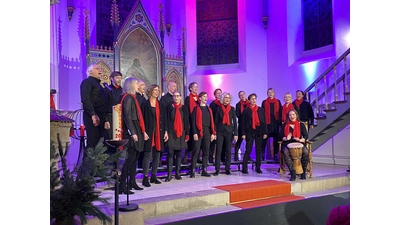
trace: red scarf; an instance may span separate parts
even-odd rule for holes
[[[55,109],[54,95],[50,93],[50,108],[54,109],[55,111],[56,107]]]
[[[300,105],[303,101],[303,99],[300,100],[296,99],[295,102],[295,104],[300,111]]]
[[[156,100],[156,110],[155,114],[156,124],[155,132],[153,134],[152,142],[152,146],[155,146],[157,151],[159,151],[161,150],[161,146],[160,139],[161,139],[160,134],[160,110],[158,100]],[[149,101],[150,103],[150,98]]]
[[[194,108],[197,104],[197,102],[193,99],[196,98],[197,98],[199,102],[199,99],[197,94],[196,94],[190,93],[189,96],[189,106],[190,112],[191,114]]]
[[[213,101],[217,106],[221,106],[222,105],[220,101],[221,100],[216,99]]]
[[[265,102],[264,101],[265,116],[266,120],[266,124],[270,124],[271,123],[270,112],[270,103],[274,103],[274,115],[276,120],[278,120],[279,104],[278,100],[275,98],[267,98]]]
[[[202,111],[200,106],[198,106],[196,112],[196,125],[199,130],[200,134],[200,138],[203,138],[203,134],[202,117]],[[209,111],[211,120],[211,128],[212,134],[216,134],[216,132],[214,128],[214,124],[213,115],[211,109],[208,107],[207,107]]]
[[[289,104],[284,104],[282,107],[282,120],[283,122],[286,121],[287,115],[290,110],[294,109],[294,107],[292,103],[287,103]]]
[[[292,132],[292,137],[295,137],[300,138],[300,122],[297,120],[293,122],[289,120],[286,124],[284,130],[284,136],[287,137],[287,136],[290,132],[290,126],[291,124],[294,125],[293,134]]]
[[[114,89],[118,89],[122,87],[121,86],[117,86],[113,84],[113,86],[116,88]]]
[[[248,107],[251,109],[252,113],[252,129],[254,129],[255,130],[257,126],[260,126],[260,122],[258,114],[258,107],[256,104],[254,107],[250,105]]]
[[[227,106],[223,105],[221,105],[221,108],[223,112],[223,117],[222,124],[230,125],[229,113],[231,109],[231,106],[228,104]]]
[[[240,112],[243,113],[244,108],[248,106],[249,105],[249,101],[245,100],[247,101],[243,101],[241,100],[239,101],[240,103]]]
[[[130,94],[133,98],[137,109],[137,113],[140,127],[143,134],[145,133],[145,128],[144,121],[140,106],[136,98],[136,95]],[[122,98],[121,101],[121,106],[124,105],[122,104],[124,99],[128,94],[125,93]],[[121,112],[123,111],[122,109]],[[122,132],[122,127],[121,130]]]
[[[174,127],[174,130],[178,138],[182,136],[183,132],[183,128],[181,114],[179,109],[181,108],[181,103],[176,104],[174,101],[173,106],[175,109]]]

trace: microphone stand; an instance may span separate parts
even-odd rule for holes
[[[129,190],[127,190],[127,205],[125,206],[123,205],[119,206],[119,181],[120,177],[119,168],[119,160],[118,160],[115,167],[115,207],[114,211],[115,215],[115,225],[119,225],[119,211],[133,211],[138,209],[138,205],[136,204],[129,204]],[[107,140],[105,141],[108,145],[117,149],[119,149],[119,147],[124,146],[128,143],[129,139],[125,139],[121,140]]]

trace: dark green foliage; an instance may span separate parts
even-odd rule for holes
[[[89,148],[85,150],[85,158],[79,166],[75,166],[72,171],[67,168],[66,157],[68,150],[68,143],[65,144],[65,152],[63,151],[62,144],[58,136],[58,151],[57,153],[53,142],[51,141],[50,145],[51,159],[57,159],[59,155],[61,162],[61,169],[57,169],[57,163],[53,161],[50,171],[50,219],[58,221],[67,224],[73,221],[73,216],[78,216],[82,225],[87,223],[86,216],[90,215],[96,217],[101,220],[104,225],[112,222],[111,218],[104,213],[96,206],[92,203],[99,202],[109,204],[109,198],[100,198],[101,192],[95,189],[96,185],[96,179],[100,179],[110,184],[111,180],[112,163],[119,159],[120,151],[110,156],[107,153],[107,148],[103,143],[103,139],[101,139],[95,148]]]

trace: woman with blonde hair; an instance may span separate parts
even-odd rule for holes
[[[292,103],[292,97],[291,93],[287,92],[284,96],[284,104],[282,106],[282,124],[285,123],[286,119],[287,119],[288,113],[290,110],[294,109],[294,107]]]
[[[236,117],[235,112],[235,108],[230,105],[231,101],[231,93],[223,93],[220,99],[221,104],[217,109],[215,115],[215,129],[217,133],[216,148],[215,172],[214,175],[217,176],[219,175],[221,160],[221,155],[225,156],[225,175],[231,175],[230,169],[231,159],[231,153],[232,141],[237,142],[238,138],[238,131]],[[221,154],[224,152],[226,154]]]

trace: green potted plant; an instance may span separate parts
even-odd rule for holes
[[[92,216],[96,217],[105,225],[113,221],[110,217],[100,210],[98,206],[94,205],[94,202],[99,202],[109,204],[110,198],[105,198],[101,197],[101,191],[96,190],[96,179],[100,179],[110,184],[111,180],[110,172],[112,169],[112,163],[119,159],[119,152],[109,156],[107,153],[107,148],[103,143],[103,137],[99,142],[95,148],[89,148],[85,150],[85,156],[80,165],[76,166],[71,170],[67,168],[66,157],[68,150],[68,143],[65,144],[65,152],[58,136],[58,151],[57,153],[53,141],[50,142],[50,155],[51,159],[57,159],[59,156],[61,163],[61,167],[59,170],[56,162],[51,163],[50,174],[50,219],[53,224],[87,224],[87,216]]]

